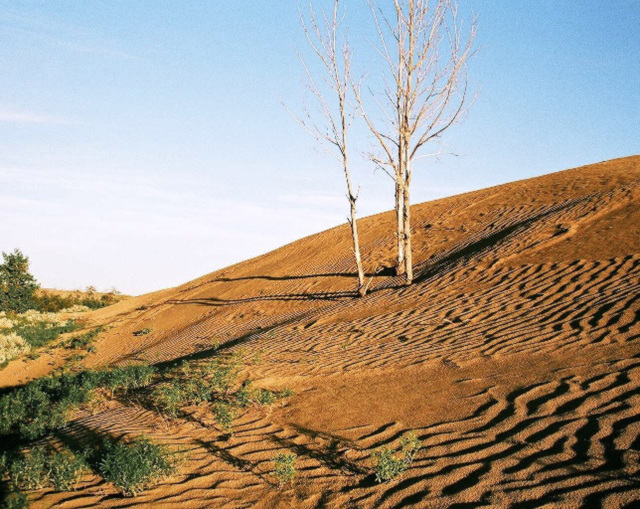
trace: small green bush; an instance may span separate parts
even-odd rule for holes
[[[30,451],[15,459],[9,467],[9,472],[11,483],[15,488],[26,490],[33,490],[42,488],[48,485],[50,480],[47,465],[47,454],[44,447],[35,447]]]
[[[3,498],[0,501],[0,509],[28,509],[30,506],[27,496],[19,490],[13,489],[7,493],[0,495]]]
[[[152,332],[152,329],[150,328],[145,328],[132,332],[133,336],[141,336],[146,335]]]
[[[174,456],[164,448],[143,437],[139,437],[130,442],[105,442],[99,465],[99,470],[104,479],[114,484],[117,489],[127,496],[135,496],[164,477],[171,473],[175,465]]]
[[[217,402],[213,407],[213,411],[216,421],[222,430],[226,432],[231,432],[233,427],[233,421],[236,417],[234,408],[229,404],[225,402]]]
[[[72,489],[76,485],[83,473],[87,468],[86,461],[84,455],[75,455],[67,451],[53,453],[48,459],[48,465],[50,481],[54,488],[60,491],[67,491]]]
[[[92,344],[95,339],[105,327],[100,326],[92,330],[81,335],[75,336],[70,339],[67,345],[67,349],[72,349],[89,348]]]
[[[72,411],[89,401],[92,391],[98,387],[103,387],[114,393],[120,391],[125,392],[150,385],[157,370],[152,366],[140,365],[101,371],[88,371],[75,374],[66,374],[41,378],[14,390],[0,397],[0,435],[16,434],[25,439],[32,440],[42,437],[51,431],[65,426]]]
[[[373,452],[374,463],[374,467],[377,482],[381,483],[394,479],[407,470],[410,465],[414,460],[415,456],[422,446],[420,441],[414,432],[407,432],[401,439],[400,444],[401,448],[399,452],[387,447],[382,447]]]
[[[293,480],[297,475],[297,471],[295,467],[297,456],[291,453],[279,453],[274,459],[274,467],[273,474],[276,478],[280,487],[281,487]]]
[[[25,340],[31,347],[36,348],[42,346],[55,340],[62,334],[71,332],[77,329],[78,325],[73,321],[69,320],[66,324],[58,325],[54,325],[50,323],[44,322],[24,323],[13,328],[13,331]]]
[[[186,393],[179,384],[169,382],[165,382],[155,386],[151,392],[150,398],[153,403],[160,411],[165,413],[174,418],[179,416],[181,408],[187,405]]]
[[[142,388],[150,385],[157,370],[155,367],[147,365],[136,365],[106,370],[98,374],[98,385],[108,390],[113,393],[117,390],[127,393],[129,390]]]
[[[59,452],[49,450],[43,446],[37,446],[28,451],[21,454],[7,465],[11,485],[16,489],[29,490],[39,489],[51,485],[58,490],[63,491],[71,489],[78,481],[86,468],[86,464],[83,455],[77,456],[66,450]]]
[[[239,406],[246,407],[253,404],[261,406],[265,406],[270,405],[282,399],[287,398],[293,395],[293,392],[287,388],[281,391],[273,391],[266,389],[252,387],[250,380],[246,380],[239,389],[236,394],[236,401]]]

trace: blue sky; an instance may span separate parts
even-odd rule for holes
[[[290,117],[281,102],[295,111],[303,96],[304,80],[296,49],[305,50],[295,1],[265,0],[257,2],[185,1],[0,2],[0,250],[21,249],[31,257],[32,271],[45,287],[73,288],[94,285],[135,294],[174,285],[343,222],[347,212],[340,171]],[[415,171],[413,197],[416,202],[640,152],[640,2],[633,0],[594,1],[460,1],[461,13],[475,12],[478,17],[478,52],[470,68],[471,83],[480,93],[465,122],[451,130],[445,141],[457,156],[422,162]],[[392,182],[359,156],[370,140],[357,133],[356,178],[361,186],[360,215],[386,210],[392,207]],[[377,65],[367,40],[373,36],[365,0],[348,0],[352,40],[358,72],[371,72]]]

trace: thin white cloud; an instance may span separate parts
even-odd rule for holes
[[[50,125],[60,125],[68,123],[66,119],[63,118],[40,114],[28,111],[24,111],[7,109],[0,109],[0,123],[27,124]]]

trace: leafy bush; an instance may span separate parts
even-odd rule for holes
[[[54,488],[60,491],[67,491],[73,489],[74,485],[79,481],[83,473],[87,468],[86,461],[84,455],[75,455],[66,450],[62,452],[56,452],[51,455],[48,460],[48,465],[50,481]]]
[[[274,469],[273,474],[278,481],[280,487],[281,487],[293,480],[297,475],[297,471],[295,467],[297,456],[291,453],[279,453],[274,459]]]
[[[152,329],[150,328],[145,328],[132,332],[133,336],[141,336],[146,335],[152,332]]]
[[[34,295],[34,308],[44,312],[79,312],[98,309],[111,305],[117,302],[121,299],[117,293],[113,292],[99,296],[99,297],[92,294],[84,294],[79,292],[65,296],[42,292],[40,292]]]
[[[86,348],[90,347],[93,342],[98,335],[104,330],[104,326],[100,326],[81,335],[75,336],[70,339],[67,345],[67,348],[72,349]]]
[[[145,387],[151,384],[157,370],[155,367],[147,365],[134,365],[102,371],[96,374],[96,382],[98,386],[108,389],[113,394],[117,389],[125,393],[130,390]]]
[[[24,339],[15,333],[12,332],[4,334],[0,333],[0,366],[3,366],[11,360],[29,352],[30,351],[30,347]]]
[[[73,320],[64,320],[52,313],[40,313],[36,311],[30,310],[21,314],[0,312],[0,366],[13,359],[28,352],[33,348],[41,346],[56,339],[61,334],[74,330],[77,326]]]
[[[173,455],[163,447],[152,442],[148,438],[140,437],[130,442],[105,442],[104,448],[99,466],[99,470],[104,479],[114,484],[124,495],[135,496],[145,489],[171,473],[175,464]]]
[[[42,346],[56,339],[62,334],[74,331],[78,326],[75,322],[69,321],[63,324],[59,325],[50,322],[43,321],[29,322],[16,325],[12,330],[25,340],[33,348]]]
[[[31,382],[0,397],[0,435],[16,434],[25,439],[33,440],[41,437],[53,430],[58,429],[66,425],[72,411],[89,401],[93,389],[104,387],[113,393],[120,390],[125,391],[150,385],[155,372],[155,367],[141,365],[101,371],[88,371],[79,373],[45,377]]]
[[[216,421],[221,428],[226,432],[232,432],[233,422],[236,416],[234,408],[229,404],[225,402],[217,402],[213,407],[213,411]]]
[[[29,259],[17,249],[12,253],[2,253],[4,263],[0,265],[0,311],[23,312],[34,307],[34,295],[36,290],[39,286],[35,279],[29,272]]]
[[[376,480],[380,483],[394,479],[408,469],[422,445],[415,432],[408,432],[400,440],[401,450],[397,452],[388,447],[382,447],[373,452],[374,464],[374,469],[376,473]]]
[[[11,462],[8,468],[11,484],[15,489],[30,490],[39,489],[51,485],[57,490],[64,491],[71,489],[79,480],[82,474],[86,469],[86,464],[83,455],[77,456],[68,451],[58,452],[48,449],[43,446],[37,446],[28,451],[21,454]]]
[[[246,407],[253,404],[261,406],[270,405],[282,399],[290,397],[293,393],[289,388],[279,391],[273,391],[266,389],[252,387],[250,380],[246,380],[236,394],[236,400],[239,406]]]
[[[12,485],[17,488],[27,490],[33,490],[42,488],[48,485],[49,479],[47,464],[47,455],[46,450],[42,447],[36,447],[13,461],[9,468],[9,472]]]
[[[17,489],[13,489],[7,493],[3,493],[0,497],[3,497],[0,501],[0,509],[27,509],[30,505],[27,496],[23,493]]]
[[[186,393],[179,384],[175,384],[170,382],[165,382],[154,387],[151,393],[151,399],[153,403],[159,410],[164,412],[173,417],[178,417],[181,408],[187,405]]]

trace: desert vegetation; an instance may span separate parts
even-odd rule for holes
[[[248,378],[240,379],[245,354],[241,351],[234,354],[223,354],[205,362],[182,362],[179,366],[162,369],[147,365],[136,365],[92,371],[62,372],[35,380],[0,396],[0,427],[2,471],[7,487],[7,500],[22,500],[14,491],[31,490],[51,486],[57,490],[71,490],[86,469],[102,476],[126,496],[134,496],[172,472],[176,464],[176,453],[142,435],[125,440],[102,439],[92,446],[73,450],[56,450],[46,446],[34,445],[36,441],[47,439],[66,426],[79,412],[93,408],[105,399],[115,399],[130,405],[142,405],[172,419],[190,419],[189,407],[206,405],[219,432],[232,434],[234,420],[240,411],[245,412],[253,406],[269,406],[294,394],[289,390],[274,391],[254,387]],[[81,336],[69,343],[85,343]]]
[[[59,315],[54,313],[42,313],[34,310],[30,310],[19,314],[0,311],[0,366],[6,365],[6,363],[13,359],[54,341],[62,334],[68,333],[77,329],[79,325],[75,320],[63,318]]]
[[[108,294],[97,295],[95,289],[91,287],[85,292],[71,292],[66,295],[41,289],[29,269],[29,259],[18,249],[11,253],[2,253],[4,263],[0,265],[0,367],[5,366],[9,361],[26,354],[38,355],[35,350],[56,340],[62,335],[75,331],[83,326],[76,320],[68,317],[69,313],[78,313],[111,305],[119,300],[119,294],[115,290]],[[90,351],[94,350],[91,344],[103,328],[97,327],[92,330],[71,338],[67,344],[68,349],[85,348]]]

